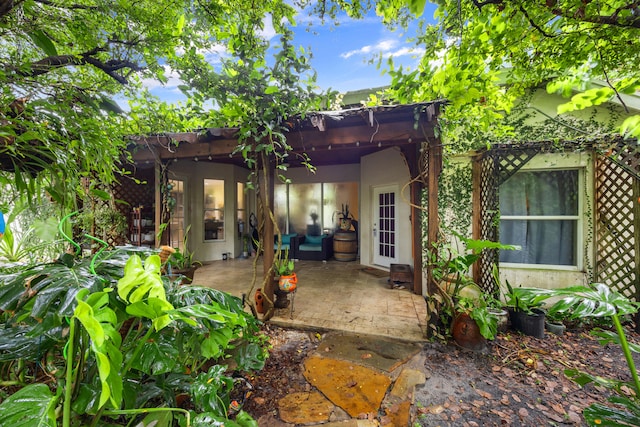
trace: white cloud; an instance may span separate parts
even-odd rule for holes
[[[165,77],[167,78],[167,82],[165,83],[160,82],[159,80],[146,78],[142,80],[142,84],[146,89],[152,90],[158,88],[170,89],[173,90],[178,88],[176,87],[184,83],[179,77],[177,72],[172,69],[169,65],[164,65],[165,73]]]
[[[402,46],[398,47],[399,42],[394,39],[387,39],[381,41],[374,45],[366,45],[358,49],[339,54],[342,58],[347,59],[353,56],[368,56],[380,54],[385,58],[393,57],[396,58],[404,56],[420,56],[424,54],[425,49],[412,47]]]
[[[386,54],[398,44],[397,40],[387,39],[388,40],[383,40],[374,45],[365,45],[359,49],[353,50],[340,54],[340,57],[347,59],[353,56],[358,55],[369,55],[373,53],[381,53]]]
[[[403,47],[394,51],[386,52],[382,55],[386,58],[391,57],[397,58],[403,56],[422,56],[425,52],[425,48],[415,48]]]

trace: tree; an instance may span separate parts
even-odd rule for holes
[[[636,47],[640,29],[640,5],[630,1],[585,1],[579,0],[539,2],[535,1],[471,0],[440,0],[435,15],[436,25],[424,25],[415,42],[426,49],[416,70],[394,69],[392,60],[389,64],[393,79],[392,92],[399,101],[408,102],[423,99],[447,98],[450,102],[444,122],[451,130],[462,123],[482,129],[495,128],[527,89],[545,87],[550,92],[558,92],[572,98],[559,109],[560,113],[598,105],[613,99],[626,106],[623,95],[633,93],[640,87],[639,52]],[[385,5],[386,18],[398,16],[399,6],[411,6],[415,11],[421,8],[412,0],[401,3],[391,0],[381,0],[378,6]],[[619,130],[624,134],[640,137],[640,115],[626,120]],[[596,80],[604,81],[605,86],[592,86]]]
[[[280,0],[249,2],[245,0],[203,2],[176,1],[166,2],[125,0],[121,2],[72,0],[26,0],[13,2],[3,2],[0,8],[0,34],[4,43],[0,60],[0,167],[15,174],[4,178],[20,190],[32,194],[36,192],[35,183],[45,183],[48,192],[59,202],[72,206],[81,176],[109,184],[120,170],[127,142],[126,135],[197,129],[204,124],[228,120],[233,123],[244,123],[245,111],[256,113],[256,108],[229,108],[220,116],[205,112],[202,106],[206,100],[214,100],[218,105],[231,104],[241,97],[256,99],[246,89],[247,85],[230,86],[248,75],[255,84],[266,68],[269,43],[260,35],[268,19],[279,34],[293,21],[294,9]],[[190,101],[180,109],[165,106],[143,90],[143,78],[166,82],[169,71],[177,73],[187,84],[180,88],[190,95]],[[275,70],[266,87],[255,87],[274,94],[282,88],[292,88],[295,82],[283,83],[278,79],[288,79],[301,69],[296,65],[291,68]],[[112,99],[116,96],[132,100],[131,113],[122,111]],[[286,42],[280,55],[291,57],[292,47]],[[217,66],[208,57],[219,51],[224,52],[216,57]],[[238,66],[249,70],[249,74],[236,73]],[[284,117],[284,110],[278,105],[276,115]]]

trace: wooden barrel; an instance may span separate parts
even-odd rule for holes
[[[333,242],[334,256],[337,261],[356,261],[358,245],[357,238],[355,231],[336,231],[333,237]]]

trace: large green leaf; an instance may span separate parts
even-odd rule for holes
[[[116,328],[117,324],[117,317],[109,305],[109,297],[108,292],[99,292],[91,294],[84,298],[88,291],[84,290],[77,296],[78,304],[73,316],[81,322],[91,339],[91,348],[95,357],[102,386],[102,390],[99,404],[101,407],[109,401],[114,408],[119,408],[122,398],[122,383],[121,370],[123,357],[120,351],[121,337]]]
[[[583,415],[585,419],[590,426],[608,426],[606,427],[636,426],[640,426],[640,405],[638,401],[632,398],[616,396],[609,398],[609,401],[617,406],[612,407],[597,403],[589,406],[583,410]]]
[[[148,297],[152,297],[166,300],[165,290],[160,273],[160,268],[161,262],[159,256],[155,254],[150,256],[143,262],[140,256],[136,255],[131,256],[127,262],[124,269],[124,276],[118,282],[118,295],[124,300],[130,303],[136,302]]]
[[[0,405],[0,425],[4,426],[19,427],[56,427],[55,407],[58,399],[51,392],[47,385],[41,383],[37,383],[25,387],[13,394],[7,397]]]
[[[179,348],[175,346],[173,336],[158,335],[151,341],[144,343],[143,350],[138,358],[133,361],[132,367],[140,371],[150,375],[157,375],[171,372],[175,372],[176,369],[183,370],[184,366],[180,365],[181,359]]]
[[[37,46],[48,56],[54,57],[58,55],[56,48],[52,41],[42,30],[36,30],[29,33],[30,38],[34,43]]]
[[[62,328],[58,327],[48,331],[35,337],[31,335],[32,327],[25,325],[19,325],[12,327],[0,328],[0,362],[3,362],[20,359],[31,360],[39,360],[45,353],[50,348],[57,343],[62,335]]]

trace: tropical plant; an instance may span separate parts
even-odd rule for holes
[[[497,297],[493,295],[486,295],[468,274],[471,267],[480,257],[484,249],[516,249],[512,246],[485,240],[469,239],[453,232],[464,245],[465,249],[458,252],[450,242],[437,242],[428,255],[427,267],[431,269],[434,282],[432,287],[436,291],[431,295],[427,296],[427,322],[431,335],[445,340],[450,334],[450,326],[458,313],[467,313],[475,320],[484,338],[494,339],[497,329],[497,317],[490,309],[489,301],[494,301]]]
[[[195,404],[204,395],[214,401],[219,392],[223,403],[227,390],[216,386],[230,376],[225,360],[234,358],[238,373],[260,370],[267,354],[257,320],[244,312],[240,299],[206,287],[179,287],[160,274],[160,257],[144,248],[128,247],[110,251],[101,251],[91,258],[81,258],[67,252],[56,262],[29,267],[18,273],[0,275],[0,307],[3,326],[0,330],[0,362],[6,399],[0,404],[0,425],[58,425],[124,425],[136,422],[146,425],[163,420],[161,425],[199,425],[196,420],[205,418],[234,426],[226,407],[198,406],[197,411],[188,411],[177,406],[178,395],[187,393]],[[199,375],[211,366],[208,378],[197,387]],[[247,415],[241,412],[235,419],[246,426]],[[34,375],[44,369],[46,376]]]
[[[506,307],[514,311],[520,311],[528,314],[532,314],[534,309],[539,308],[543,305],[540,299],[536,297],[536,293],[531,293],[534,288],[518,287],[513,287],[506,279],[505,284],[508,291],[504,293],[506,300]]]
[[[274,261],[274,270],[276,275],[281,276],[286,276],[290,275],[294,272],[295,266],[294,260],[289,258],[289,249],[287,248],[283,251],[277,252]]]
[[[203,265],[201,262],[194,259],[194,253],[188,249],[188,236],[191,228],[191,224],[189,224],[186,229],[184,235],[182,243],[182,248],[174,248],[174,252],[170,255],[167,262],[171,266],[172,270],[185,270]]]
[[[604,378],[574,369],[565,370],[566,375],[582,386],[591,383],[613,390],[618,394],[608,399],[609,405],[594,403],[583,410],[583,415],[590,426],[629,426],[640,425],[640,380],[631,352],[640,353],[640,346],[636,343],[629,343],[622,322],[623,318],[638,312],[640,303],[632,302],[621,294],[612,290],[604,284],[597,283],[587,286],[576,286],[551,290],[530,288],[525,291],[537,301],[541,302],[553,297],[561,297],[558,301],[551,305],[547,312],[554,316],[559,313],[570,319],[610,317],[616,332],[597,329],[591,331],[597,337],[602,345],[618,344],[621,348],[631,375],[631,381],[623,381],[616,379]]]

